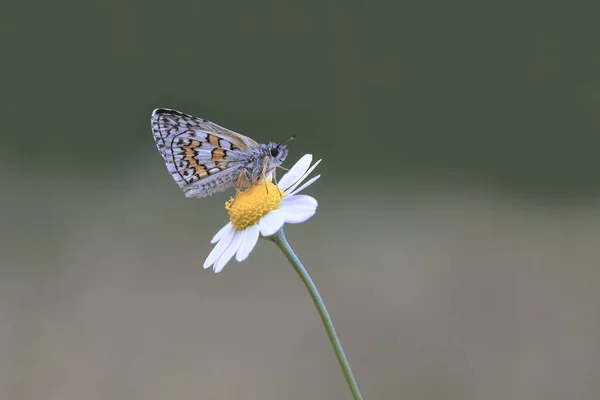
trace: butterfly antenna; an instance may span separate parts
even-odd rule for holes
[[[279,145],[282,145],[292,140],[296,139],[296,135],[292,135],[290,138],[280,143]]]

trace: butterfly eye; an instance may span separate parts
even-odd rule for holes
[[[278,157],[276,156],[280,153],[279,152],[278,148],[271,148],[270,151],[271,156],[274,157]]]

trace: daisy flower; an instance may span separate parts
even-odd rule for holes
[[[262,182],[238,194],[235,200],[231,199],[226,205],[231,221],[221,229],[210,242],[216,245],[208,256],[203,266],[207,268],[213,266],[214,272],[220,272],[235,254],[237,262],[245,260],[254,248],[258,240],[259,236],[268,237],[273,235],[280,230],[285,223],[303,223],[315,214],[318,203],[312,196],[297,194],[316,181],[321,175],[313,177],[301,186],[302,183],[321,161],[319,160],[311,166],[312,155],[306,154],[281,178],[277,185],[268,180],[266,184]]]
[[[278,184],[273,184],[270,179],[255,185],[237,195],[236,199],[228,201],[225,206],[229,213],[230,222],[215,235],[210,243],[216,244],[204,263],[204,269],[213,266],[214,272],[220,272],[230,259],[235,255],[238,262],[245,260],[256,245],[259,236],[268,237],[278,246],[301,278],[311,296],[323,323],[349,388],[355,400],[363,399],[328,312],[318,291],[308,272],[294,252],[286,239],[282,228],[285,223],[300,223],[306,221],[315,214],[318,203],[313,197],[297,194],[316,181],[321,175],[314,177],[302,184],[309,174],[314,170],[321,160],[311,166],[312,155],[306,154],[282,178]]]

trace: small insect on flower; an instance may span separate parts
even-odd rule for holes
[[[238,193],[243,186],[253,186],[271,176],[287,157],[288,151],[286,144],[272,142],[265,144],[259,144],[250,138],[222,127],[212,122],[169,109],[158,108],[153,111],[151,121],[153,135],[157,146],[172,176],[187,197],[205,197],[236,186]]]

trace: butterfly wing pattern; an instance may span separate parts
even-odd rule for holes
[[[194,117],[174,110],[159,108],[152,113],[151,123],[154,139],[171,175],[184,192],[186,197],[205,197],[234,186],[244,168],[247,151],[259,145],[255,141],[245,136],[222,127],[207,120]]]

